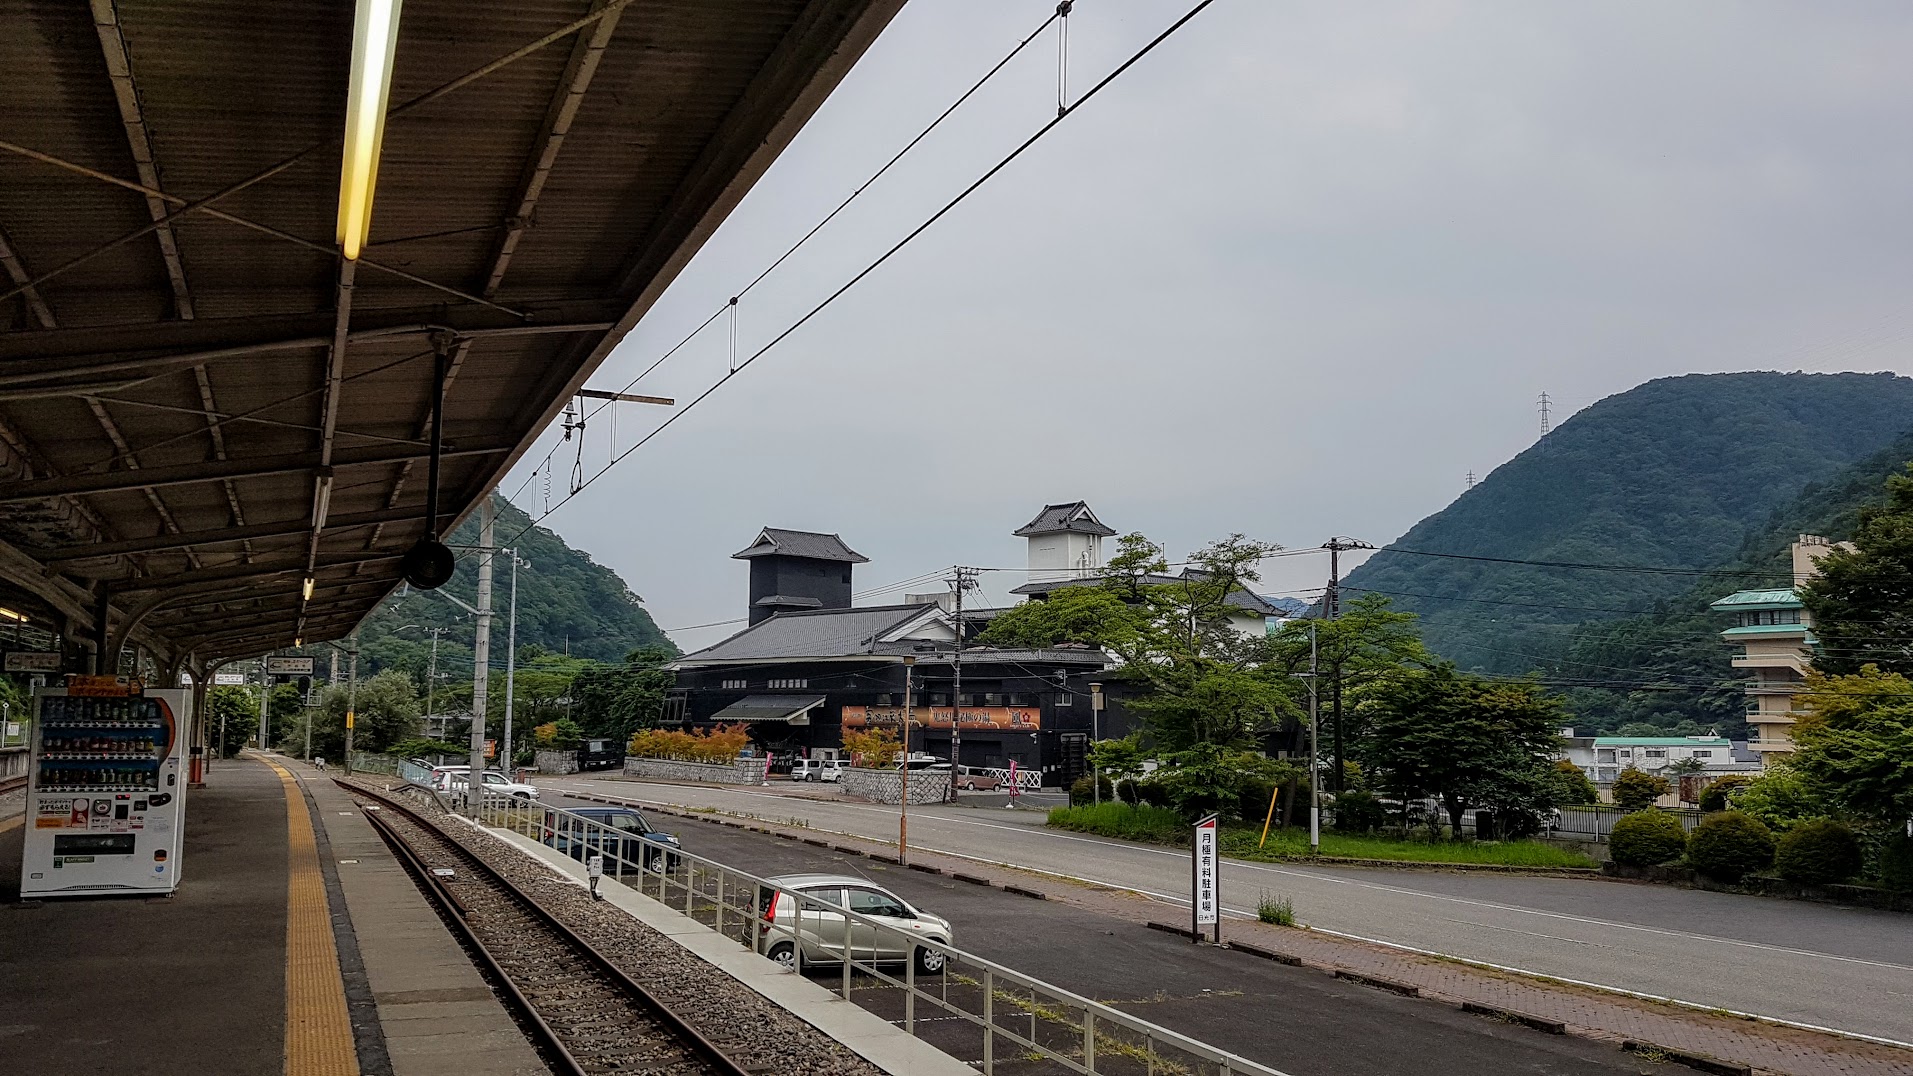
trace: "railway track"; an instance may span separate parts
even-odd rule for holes
[[[16,776],[0,779],[0,795],[2,795],[23,789],[27,787],[30,774],[21,774]]]
[[[501,986],[504,995],[557,1072],[572,1076],[638,1072],[663,1076],[745,1076],[750,1072],[508,879],[446,835],[404,803],[340,781],[347,793],[380,808],[365,814]]]

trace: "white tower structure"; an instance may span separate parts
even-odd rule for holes
[[[1028,583],[1032,584],[1095,577],[1103,566],[1102,539],[1118,533],[1103,524],[1084,501],[1047,505],[1031,522],[1013,533],[1028,539]]]

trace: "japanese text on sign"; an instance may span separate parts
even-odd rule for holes
[[[1197,929],[1218,923],[1219,903],[1218,820],[1216,815],[1210,815],[1198,822],[1194,828],[1193,851],[1193,882],[1192,903],[1194,914],[1194,923]]]

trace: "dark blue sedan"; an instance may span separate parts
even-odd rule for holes
[[[577,860],[585,861],[593,851],[617,856],[628,864],[641,864],[645,870],[674,872],[680,859],[667,850],[680,847],[677,835],[654,829],[638,811],[624,807],[582,807],[567,809],[567,815],[588,820],[597,825],[588,825],[560,815],[554,828],[547,828],[544,843]],[[614,873],[616,868],[607,860],[606,874]]]

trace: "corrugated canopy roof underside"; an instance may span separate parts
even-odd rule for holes
[[[398,580],[396,557],[425,534],[425,459],[436,341],[448,360],[440,531],[472,510],[768,166],[902,2],[898,0],[637,0],[531,0],[507,5],[410,0],[404,5],[370,241],[346,288],[335,246],[335,215],[353,13],[351,3],[258,6],[218,0],[136,5],[26,0],[0,35],[0,181],[0,293],[0,398],[0,570],[6,602],[75,633],[89,628],[103,588],[110,588],[115,629],[165,655],[233,656],[345,635]],[[606,7],[610,14],[420,106],[413,101]],[[201,210],[169,216],[295,157],[296,163]],[[315,499],[327,466],[333,475],[325,526],[314,531]],[[300,599],[301,580],[316,565],[314,598]]]

